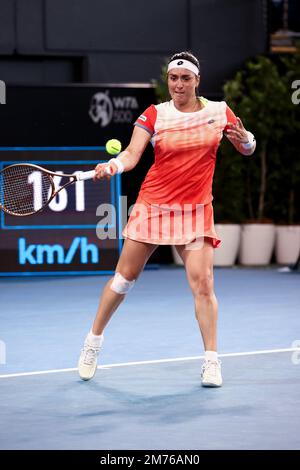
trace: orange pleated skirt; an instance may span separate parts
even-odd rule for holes
[[[196,242],[204,237],[210,240],[214,248],[218,247],[221,242],[215,231],[212,203],[203,205],[185,204],[184,206],[176,204],[170,206],[164,205],[154,205],[147,202],[139,197],[132,209],[128,222],[123,231],[123,237],[137,241],[146,243],[162,245],[187,245]]]

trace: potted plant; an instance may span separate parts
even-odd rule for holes
[[[241,162],[242,158],[228,141],[224,139],[221,145],[218,155],[218,160],[215,171],[213,192],[215,196],[214,203],[215,227],[216,231],[222,242],[220,246],[215,250],[214,257],[214,266],[223,267],[233,266],[236,262],[240,246],[241,226],[240,224],[243,218],[243,199],[245,191],[243,183],[243,168]]]
[[[281,111],[284,107],[284,102],[286,95],[285,85],[274,62],[269,57],[260,56],[247,62],[244,68],[236,73],[234,78],[226,83],[224,87],[225,100],[242,119],[246,128],[253,132],[257,140],[256,154],[250,158],[244,157],[241,162],[242,167],[241,174],[244,190],[236,196],[243,198],[244,222],[242,226],[239,260],[242,265],[265,265],[270,262],[274,246],[275,236],[275,226],[272,219],[272,203],[271,184],[279,159],[278,144],[284,136],[284,127],[281,121]]]
[[[299,145],[300,123],[300,108],[293,96],[293,85],[300,76],[300,51],[297,54],[279,57],[278,65],[285,88],[286,96],[284,102],[285,107],[281,109],[281,117],[284,130],[284,137],[279,144],[279,150],[280,156],[277,177],[274,181],[274,189],[277,195],[276,202],[273,207],[274,217],[277,223],[276,230],[275,253],[276,262],[279,264],[293,264],[297,261],[300,250],[300,224],[296,222],[300,220],[299,205],[297,206],[299,199],[300,175]]]

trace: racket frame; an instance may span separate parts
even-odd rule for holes
[[[38,213],[42,211],[56,196],[61,190],[71,185],[77,181],[82,181],[86,180],[91,179],[95,176],[95,170],[88,171],[84,172],[79,172],[76,174],[69,174],[53,172],[42,167],[38,165],[29,163],[16,163],[18,164],[7,165],[4,169],[0,171],[0,175],[10,168],[23,166],[30,167],[34,170],[42,172],[47,174],[50,176],[49,180],[51,187],[52,193],[46,204],[43,205],[40,209],[24,214],[18,214],[9,210],[2,205],[0,200],[0,208],[6,213],[13,216],[22,217],[30,216]],[[57,190],[56,190],[53,178],[53,176],[59,176],[63,178],[70,178],[67,182]]]

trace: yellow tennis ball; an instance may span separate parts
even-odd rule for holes
[[[122,148],[122,145],[120,141],[116,139],[112,139],[106,142],[106,149],[107,153],[111,155],[115,155],[120,153]]]

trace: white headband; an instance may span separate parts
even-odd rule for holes
[[[191,62],[187,60],[183,59],[178,59],[171,61],[168,65],[167,73],[168,72],[175,68],[184,68],[191,71],[192,72],[199,76],[199,71],[198,67]]]

